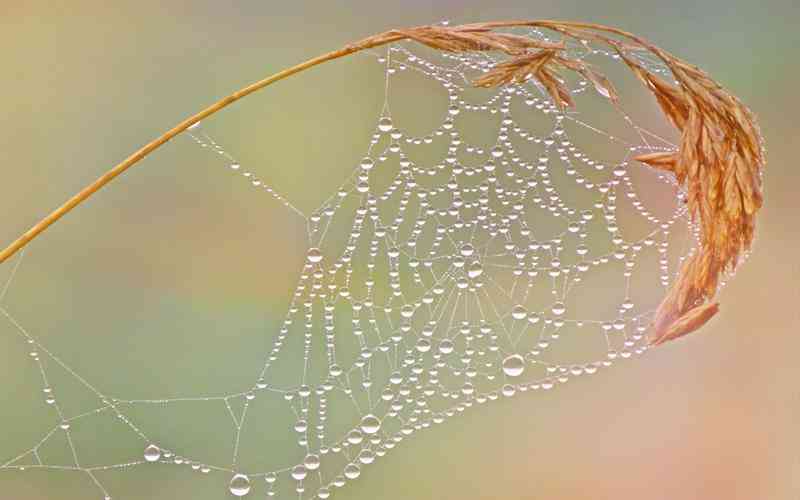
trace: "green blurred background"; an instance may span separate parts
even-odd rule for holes
[[[766,200],[754,254],[721,295],[722,313],[700,332],[559,390],[494,402],[410,441],[375,464],[335,498],[547,499],[800,499],[799,285],[800,213],[795,139],[800,130],[797,91],[800,8],[792,1],[614,1],[266,2],[142,2],[4,2],[0,9],[0,44],[4,47],[0,131],[0,242],[9,242],[47,212],[138,147],[208,103],[272,72],[380,30],[449,19],[454,23],[517,18],[582,20],[612,25],[640,34],[708,71],[757,113],[767,142]],[[132,399],[222,393],[251,380],[266,346],[262,333],[280,322],[305,249],[304,228],[276,204],[230,176],[183,137],[148,159],[53,227],[31,246],[5,301],[11,314],[70,366],[106,392]],[[303,210],[315,208],[361,156],[382,101],[380,81],[361,57],[312,70],[233,106],[206,125],[223,144]],[[0,462],[28,447],[54,424],[52,410],[43,403],[39,375],[14,329],[5,320],[0,327]],[[162,467],[159,471],[103,473],[102,480],[116,498],[227,498],[227,478]],[[100,495],[87,476],[73,473],[1,471],[0,499],[95,498]],[[220,429],[224,408],[179,408],[155,434],[184,433],[202,450],[231,437]],[[86,463],[113,463],[116,450],[129,444],[122,428],[98,420],[97,427],[82,430]],[[53,387],[71,395],[63,401],[71,415],[92,408],[91,399],[52,363]],[[55,463],[63,444],[46,451]],[[0,266],[0,277],[8,275],[12,262]]]

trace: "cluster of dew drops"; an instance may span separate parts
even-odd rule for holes
[[[589,259],[590,250],[585,243],[576,244],[576,252],[582,258],[574,267],[561,265],[555,256],[543,268],[554,280],[560,276],[580,283],[580,275],[613,259],[624,261],[624,276],[630,277],[638,255],[645,247],[655,247],[660,255],[661,284],[668,287],[671,278],[667,259],[668,241],[657,241],[657,234],[666,234],[686,213],[679,207],[667,220],[660,220],[649,212],[636,193],[624,161],[612,168],[610,182],[594,183],[583,177],[573,162],[597,171],[605,170],[608,165],[593,160],[566,137],[562,122],[564,118],[549,99],[534,96],[520,86],[511,86],[500,90],[488,104],[472,105],[460,99],[453,79],[464,75],[455,75],[398,47],[393,47],[397,54],[406,54],[406,61],[389,68],[388,74],[413,68],[439,81],[448,92],[450,101],[444,122],[435,132],[436,136],[449,135],[451,148],[440,168],[452,168],[454,175],[448,182],[426,194],[457,191],[459,187],[455,174],[475,175],[479,170],[494,179],[504,167],[512,178],[512,166],[535,173],[539,180],[529,177],[527,186],[501,200],[503,205],[512,207],[509,220],[523,219],[524,209],[521,202],[509,198],[543,189],[547,195],[536,194],[530,198],[541,209],[569,219],[565,234],[585,238],[586,224],[596,216],[593,210],[578,211],[567,206],[550,185],[548,170],[553,167],[547,154],[531,163],[515,156],[509,137],[512,132],[527,141],[543,144],[549,153],[552,149],[565,164],[565,173],[579,185],[602,195],[603,199],[594,204],[595,210],[601,210],[615,249],[610,255]],[[371,463],[413,432],[444,421],[473,405],[531,390],[547,390],[576,376],[595,373],[600,368],[610,366],[616,359],[643,353],[646,348],[641,342],[646,329],[644,322],[630,322],[635,303],[626,296],[615,320],[595,321],[604,333],[622,332],[625,336],[621,351],[610,347],[603,360],[579,364],[567,365],[543,363],[548,377],[527,383],[517,382],[548,344],[544,337],[532,353],[503,352],[499,359],[499,368],[506,381],[498,391],[481,392],[467,380],[459,389],[443,394],[459,401],[452,408],[433,414],[429,421],[419,420],[416,415],[394,436],[382,437],[384,422],[372,412],[361,414],[358,422],[343,439],[344,446],[371,443],[375,448],[365,446],[329,483],[320,485],[315,491],[316,497],[324,500],[332,495],[333,487],[340,487],[362,475],[361,467]],[[490,158],[480,167],[465,167],[456,160],[456,151],[462,143],[452,119],[464,109],[500,113],[502,117],[497,145],[487,149],[467,146],[466,151]],[[451,255],[446,255],[456,272],[448,271],[446,278],[460,293],[465,290],[472,292],[481,287],[490,265],[481,261],[479,248],[466,241]],[[371,155],[360,161],[349,189],[340,189],[338,199],[308,217],[313,230],[318,232],[323,216],[332,218],[344,197],[351,194],[374,199],[369,180],[370,174],[378,165]],[[387,151],[400,155],[400,171],[434,175],[437,169],[415,166],[401,153],[402,140],[415,144],[430,144],[433,137],[405,137],[389,116],[381,116],[372,139],[373,146],[386,135],[392,140]],[[617,192],[624,192],[637,212],[656,228],[654,233],[637,242],[625,242],[620,233],[614,211]],[[546,324],[552,327],[552,339],[558,338],[557,331],[567,320],[567,305],[561,296],[548,305],[546,315],[531,311],[518,302],[506,314],[520,324]],[[521,97],[527,105],[554,117],[555,127],[547,136],[539,137],[513,122],[507,103],[514,97]],[[247,178],[251,184],[297,212],[286,199],[247,169],[209,137],[200,135],[198,124],[190,128],[190,133],[197,143],[227,158],[230,170]],[[424,327],[412,349],[418,357],[431,352],[437,369],[445,366],[442,358],[451,355],[467,359],[450,337],[442,336],[434,350],[432,343],[433,329]],[[343,446],[332,445],[316,452],[309,450],[302,462],[285,470],[298,483],[297,491],[302,497],[304,480],[322,467],[320,454],[341,451]],[[234,471],[229,483],[229,492],[238,498],[251,493],[253,477],[262,477],[268,487],[267,496],[275,496],[274,486],[283,470],[251,475]],[[229,470],[189,461],[151,442],[143,450],[145,463],[186,463],[202,473]],[[455,196],[445,212],[458,215],[462,206],[477,206],[485,217],[482,228],[488,227],[487,219],[503,217],[488,209],[488,195],[480,187],[471,192],[479,194],[475,203]],[[484,71],[491,61],[466,55],[445,55],[461,67]],[[560,236],[548,242],[530,242],[530,247],[520,252],[514,244],[506,248],[509,255],[525,255],[528,250],[559,249],[562,241]],[[304,272],[321,268],[327,258],[320,245],[307,250]],[[400,308],[400,317],[408,322],[415,314],[417,305],[408,303]],[[480,323],[477,338],[493,338],[492,325]],[[535,276],[536,271],[527,270],[521,262],[512,272],[516,277]],[[428,289],[433,295],[444,296],[446,288],[438,281]],[[333,363],[328,369],[332,378],[340,377],[346,370]],[[389,383],[399,387],[404,377],[397,371],[390,376]],[[401,250],[387,247],[388,258],[396,263]],[[400,185],[394,183],[378,200],[387,200]],[[468,335],[476,325],[465,321],[459,333]],[[307,399],[314,391],[304,384],[297,393]],[[406,363],[412,373],[410,380],[419,380],[415,363]],[[303,420],[295,425],[296,432],[306,432],[309,423]],[[47,404],[57,403],[48,386],[45,390]],[[434,303],[429,292],[420,299],[426,306]],[[391,404],[395,396],[390,391],[380,396]],[[477,373],[467,368],[461,370],[469,380]],[[586,82],[581,80],[574,92],[585,92]],[[255,389],[264,390],[267,384],[260,377]],[[519,233],[527,239],[531,231],[523,226]],[[270,359],[277,359],[279,346],[270,353]],[[403,341],[401,336],[391,336],[396,345]],[[277,342],[286,339],[286,330],[282,330]],[[69,423],[65,420],[61,428],[68,431]],[[629,336],[625,333],[630,327],[635,331]],[[427,396],[428,387],[419,390]],[[423,267],[431,262],[422,258]],[[517,176],[518,185],[525,181]],[[437,242],[445,237],[439,233]],[[31,355],[38,360],[38,352]]]
[[[487,151],[480,148],[467,147],[468,151],[490,156],[483,169],[493,177],[498,163],[508,165],[503,155],[514,154],[508,136],[510,128],[522,138],[554,148],[567,166],[566,174],[574,177],[577,184],[605,195],[605,201],[595,203],[595,208],[604,210],[607,227],[617,248],[612,257],[626,260],[625,276],[629,277],[637,254],[643,247],[656,246],[661,254],[662,285],[667,286],[670,279],[666,262],[667,242],[657,243],[652,235],[632,244],[626,244],[619,234],[614,214],[615,187],[622,184],[635,209],[652,224],[665,232],[685,214],[679,210],[668,221],[659,221],[636,196],[625,162],[613,168],[612,180],[607,183],[595,184],[584,178],[569,160],[577,161],[598,171],[604,170],[607,165],[591,160],[564,136],[563,118],[550,100],[530,96],[517,87],[509,87],[496,96],[505,101],[498,107],[504,116],[498,144]],[[570,366],[550,365],[546,370],[553,376],[528,384],[505,383],[499,392],[504,396],[512,396],[518,391],[552,388],[558,382],[565,382],[572,376],[595,373],[600,367],[609,366],[618,356],[626,358],[635,353],[640,354],[647,348],[639,344],[645,330],[644,324],[637,324],[633,335],[625,341],[623,351],[610,350],[603,361]],[[496,112],[497,107],[472,105],[459,100],[453,84],[433,73],[435,66],[409,53],[408,64],[399,63],[399,70],[409,69],[411,63],[418,63],[418,70],[441,81],[451,95],[445,123],[436,131],[436,135],[451,134],[451,145],[458,146],[462,141],[453,129],[453,118],[460,113],[462,108]],[[556,125],[551,135],[541,138],[515,125],[509,115],[508,102],[515,95],[523,96],[527,105],[555,116]],[[456,267],[463,268],[463,277],[454,280],[459,289],[482,285],[479,279],[484,273],[484,263],[473,257],[478,251],[471,243],[461,244],[453,260]],[[538,158],[538,163],[523,165],[539,172],[550,200],[534,198],[540,207],[558,215],[576,215],[553,192],[547,179],[548,156]],[[381,419],[370,413],[362,417],[359,425],[345,438],[353,444],[360,444],[366,435],[375,444],[393,445],[376,436],[381,428]],[[351,191],[340,190],[340,199],[352,192],[370,196],[369,173],[377,166],[374,158],[367,156],[359,163],[359,171]],[[511,380],[519,379],[531,361],[517,351],[503,355],[500,365],[503,374]],[[480,393],[467,381],[459,391],[469,398],[454,411],[447,411],[432,420],[437,423],[471,405],[472,401],[480,403],[497,398],[497,392]],[[403,133],[396,129],[391,116],[381,116],[371,144],[376,144],[383,133],[391,138],[390,152],[399,153]],[[308,453],[302,463],[289,469],[290,476],[300,484],[296,491],[303,494],[302,482],[310,472],[318,470],[321,464],[319,454]],[[342,487],[346,481],[358,478],[361,473],[360,466],[352,462],[327,486],[321,486],[316,493],[317,498],[327,499],[331,494],[330,486]],[[229,489],[234,496],[246,496],[251,490],[251,477],[242,473],[235,473],[230,480]],[[585,238],[584,225],[595,216],[591,210],[583,210],[568,224],[567,231]],[[514,321],[536,323],[541,319],[520,303],[511,308],[509,315]],[[547,321],[557,329],[564,324],[565,302],[557,299],[549,308],[551,315]],[[306,266],[310,268],[320,265],[325,257],[321,248],[315,246],[308,249]],[[265,189],[274,197],[288,205],[273,189],[246,170],[243,174],[249,179],[254,187]],[[627,322],[621,318],[602,322],[602,331],[625,331]],[[338,207],[335,203],[311,215],[310,221],[318,229],[322,214],[332,217]],[[145,450],[144,457],[147,462],[159,462],[164,452],[152,443]],[[455,342],[448,338],[442,338],[437,347],[438,355],[448,355],[456,350]],[[582,261],[575,266],[579,273],[608,262],[607,256],[593,261]],[[486,61],[476,62],[468,57],[446,56],[456,58],[460,64],[478,69],[486,65]],[[458,172],[464,172],[463,168],[455,159],[453,146],[445,162]],[[425,332],[415,348],[423,354],[432,348]],[[357,459],[363,464],[371,463],[375,458],[374,453],[365,448]],[[407,304],[400,309],[401,317],[409,319],[414,315],[415,306]],[[556,277],[570,270],[559,268],[558,260],[553,258],[551,276]],[[620,306],[621,314],[634,308],[634,303],[628,296]],[[430,144],[433,138],[427,136],[423,138],[405,138],[406,142]],[[269,486],[273,485],[279,477],[273,472],[262,475]],[[575,250],[582,257],[589,253],[589,247],[580,243]],[[408,170],[411,164],[401,153],[400,168]],[[398,249],[387,249],[388,257],[396,259],[400,254]],[[330,369],[333,376],[341,374],[343,370],[334,364]],[[240,163],[232,162],[231,170],[242,173]],[[385,201],[397,187],[391,187],[380,199]],[[452,181],[440,189],[456,188],[458,184]],[[432,288],[439,295],[445,290],[438,284]],[[585,91],[586,82],[582,81],[576,92]],[[209,466],[199,466],[202,472],[209,472]],[[538,347],[545,348],[548,342],[542,341]],[[552,242],[557,247],[561,240],[557,238]],[[393,74],[397,69],[391,67],[388,73]],[[514,157],[514,163],[525,163]],[[268,495],[275,494],[270,488]]]

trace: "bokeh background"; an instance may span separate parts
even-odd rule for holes
[[[800,331],[800,235],[796,136],[800,133],[797,87],[800,10],[794,1],[522,1],[282,2],[262,1],[8,2],[0,4],[0,44],[3,48],[0,137],[0,243],[9,242],[54,207],[138,147],[197,109],[264,75],[375,32],[403,25],[522,18],[586,20],[620,27],[641,35],[707,70],[757,112],[768,146],[766,200],[753,256],[721,295],[722,313],[700,332],[637,359],[548,393],[537,393],[493,403],[407,442],[337,494],[336,498],[539,499],[800,499]],[[108,392],[131,398],[222,392],[251,377],[263,351],[263,331],[279,323],[304,250],[302,227],[264,198],[220,171],[214,162],[180,138],[82,206],[32,244],[6,299],[8,310],[70,366]],[[314,208],[362,153],[383,97],[363,58],[315,69],[233,106],[208,125],[218,139],[304,210]],[[44,404],[37,372],[16,332],[4,320],[0,334],[0,462],[12,457],[53,425],[52,410]],[[147,474],[110,473],[102,478],[115,498],[227,498],[227,479],[164,468]],[[0,497],[17,499],[94,498],[100,494],[87,477],[76,473],[0,472]],[[200,446],[230,438],[213,427],[220,414],[190,411],[156,432],[188,432]],[[111,423],[83,430],[88,460],[126,445]],[[53,365],[54,388],[71,394],[75,412],[90,399]],[[2,277],[9,273],[12,262],[0,266]]]

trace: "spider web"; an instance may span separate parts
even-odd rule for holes
[[[306,225],[308,249],[284,318],[250,386],[215,395],[198,394],[177,398],[129,399],[102,391],[102,384],[84,379],[8,310],[5,299],[24,257],[17,257],[0,292],[0,312],[23,347],[17,354],[36,366],[52,428],[24,450],[0,450],[0,471],[8,474],[26,471],[66,472],[87,476],[103,498],[113,496],[102,474],[146,468],[183,469],[212,477],[233,495],[290,496],[326,499],[411,437],[469,412],[470,407],[528,392],[546,391],[605,369],[618,361],[647,352],[647,327],[662,293],[671,283],[681,262],[697,248],[698,228],[689,221],[682,193],[671,176],[628,161],[638,153],[676,149],[668,140],[640,126],[619,106],[611,106],[603,92],[580,78],[567,82],[577,103],[576,110],[560,111],[536,81],[487,90],[472,89],[469,82],[501,60],[489,53],[440,54],[401,42],[367,55],[385,75],[385,99],[362,160],[355,160],[352,174],[314,211],[306,214],[265,180],[268,174],[243,164],[199,123],[185,135],[230,172],[283,206],[287,217],[300,217]],[[192,455],[188,442],[152,439],[154,424],[140,424],[139,412],[188,406],[191,415],[223,411],[233,428],[230,456]],[[401,123],[404,74],[423,79],[445,95],[446,105],[436,126],[418,134]],[[99,445],[95,437],[75,433],[82,425],[97,426],[99,419],[130,438],[119,452],[126,460],[86,466],[80,451]],[[81,411],[68,410],[48,376],[55,370],[88,393]],[[615,55],[583,43],[568,45],[570,57],[620,67]],[[669,77],[669,71],[643,51],[633,56],[651,71]],[[592,109],[605,121],[617,118],[618,132],[587,123]],[[273,442],[290,443],[292,453],[269,453]],[[538,30],[514,31],[543,40],[549,35]],[[53,446],[67,452],[61,459],[51,458]]]

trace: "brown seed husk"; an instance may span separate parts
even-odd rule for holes
[[[536,78],[558,107],[574,106],[570,94],[559,74],[560,70],[571,70],[580,74],[616,104],[618,95],[611,82],[584,62],[568,58],[563,39],[560,43],[540,42],[509,34],[493,33],[491,29],[504,26],[538,26],[559,32],[566,39],[603,43],[615,50],[635,75],[653,94],[667,119],[682,134],[678,152],[661,152],[635,157],[643,163],[674,174],[679,184],[686,188],[689,213],[701,228],[700,250],[684,263],[676,280],[657,309],[652,325],[651,343],[656,344],[682,336],[697,329],[717,313],[717,303],[712,303],[722,274],[735,268],[741,257],[751,246],[755,228],[755,215],[763,203],[761,175],[765,164],[763,141],[754,117],[748,108],[697,67],[690,65],[640,38],[612,28],[568,22],[540,21],[474,24],[457,27],[428,26],[395,32],[436,49],[455,52],[497,50],[513,57],[496,65],[473,83],[478,87],[491,87],[520,83]],[[670,84],[635,61],[630,53],[643,50],[650,51],[668,66],[678,84]],[[608,33],[625,37],[625,42],[609,37]]]

